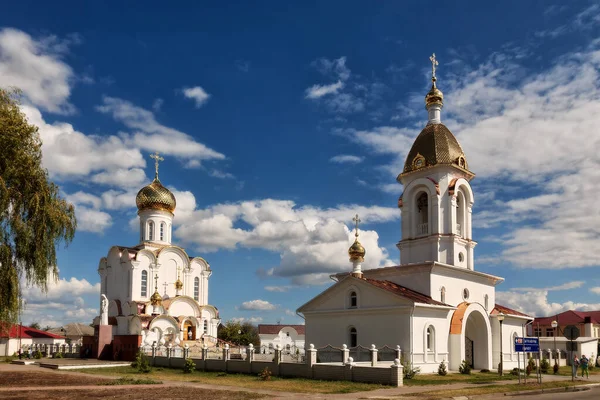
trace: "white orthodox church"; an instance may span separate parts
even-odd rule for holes
[[[100,260],[98,270],[101,280],[101,291],[105,312],[94,320],[95,325],[111,325],[113,338],[122,335],[141,335],[140,344],[178,344],[184,341],[201,340],[208,344],[216,342],[217,328],[220,322],[218,310],[208,303],[208,280],[212,273],[210,266],[202,257],[190,257],[183,248],[172,244],[172,225],[176,204],[175,196],[158,179],[158,154],[154,154],[156,169],[155,179],[139,191],[136,198],[140,226],[139,244],[133,247],[113,246],[105,257]]]
[[[339,346],[401,346],[403,356],[424,372],[435,372],[442,361],[448,362],[448,369],[457,370],[464,359],[475,369],[497,369],[502,358],[505,371],[518,366],[513,344],[516,336],[523,336],[523,326],[534,318],[495,303],[495,287],[502,282],[503,278],[476,271],[474,259],[475,242],[472,236],[472,209],[475,197],[469,182],[476,176],[469,168],[466,157],[456,138],[440,120],[444,94],[436,87],[435,54],[431,59],[433,64],[431,89],[425,98],[429,121],[416,139],[407,156],[403,170],[396,179],[405,188],[397,203],[401,213],[400,265],[389,267],[361,270],[366,251],[358,240],[358,217],[355,242],[349,249],[352,272],[332,276],[337,282],[297,310],[305,316],[306,330],[306,344],[314,344],[317,348],[328,345]]]

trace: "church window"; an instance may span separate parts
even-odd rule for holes
[[[356,347],[358,343],[357,338],[357,332],[356,328],[352,327],[349,332],[350,336],[350,347]]]
[[[147,295],[147,282],[148,274],[146,270],[143,270],[141,273],[141,295],[142,297],[146,297]]]
[[[461,251],[458,256],[459,262],[461,262],[461,264],[464,260],[464,255]]]
[[[444,303],[445,303],[446,291],[445,287],[443,287],[440,289],[441,295],[441,302]]]
[[[456,232],[457,236],[461,237],[466,238],[465,208],[466,204],[464,194],[459,191],[457,196],[456,203]]]
[[[469,290],[465,288],[464,290],[463,288],[463,298],[464,300],[468,300],[469,296]]]
[[[208,334],[208,320],[204,320],[203,327],[204,334]]]
[[[148,227],[148,240],[152,241],[153,239],[154,241],[154,222],[152,221],[150,221]]]
[[[159,236],[161,241],[164,241],[164,237],[165,223],[161,223],[160,226],[160,236]]]
[[[196,277],[194,279],[194,299],[197,301],[199,301],[199,279],[200,278]]]
[[[356,308],[357,306],[357,296],[356,292],[352,291],[350,294],[350,308]]]
[[[488,310],[488,306],[489,298],[487,294],[485,295],[484,296],[484,307],[486,311]]]
[[[433,326],[430,325],[427,329],[426,336],[426,345],[427,351],[434,351],[435,341],[435,334]]]
[[[428,224],[428,218],[429,214],[428,207],[428,196],[426,192],[421,192],[417,199],[417,208],[418,212],[417,221],[417,236],[423,235],[427,235],[429,233]]]

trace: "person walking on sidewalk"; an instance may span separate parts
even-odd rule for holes
[[[584,373],[586,375],[589,380],[589,373],[588,371],[589,359],[584,355],[583,354],[580,360],[580,363],[582,371],[582,378],[584,377]]]
[[[572,363],[572,376],[575,377],[576,377],[578,372],[577,373],[580,363],[580,362],[576,354],[574,354],[573,357],[574,357]]]

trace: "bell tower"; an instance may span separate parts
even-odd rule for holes
[[[432,87],[425,97],[425,106],[428,112],[428,123],[417,137],[406,159],[403,171],[399,174],[397,179],[405,188],[398,202],[401,213],[401,225],[402,237],[397,246],[401,253],[401,265],[433,261],[474,270],[473,254],[476,243],[472,239],[472,230],[471,219],[474,196],[469,182],[476,175],[469,170],[465,155],[458,141],[452,133],[441,121],[441,111],[443,107],[443,92],[437,88],[436,68],[438,64],[434,53],[430,58],[432,65]]]

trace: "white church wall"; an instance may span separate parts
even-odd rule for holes
[[[485,309],[485,296],[488,295],[487,308],[488,315],[492,310],[495,303],[495,290],[493,286],[472,281],[473,278],[465,274],[460,274],[460,271],[456,271],[457,276],[450,276],[455,271],[440,271],[431,274],[431,296],[434,300],[441,301],[441,287],[445,288],[445,303],[455,306],[465,301],[472,303],[480,303]],[[464,289],[468,290],[468,298],[464,298]]]
[[[169,315],[176,317],[181,316],[199,316],[199,312],[198,307],[193,305],[192,299],[187,299],[175,298],[171,304],[168,311]]]
[[[430,295],[431,286],[430,281],[430,270],[426,265],[422,268],[411,268],[407,267],[405,271],[402,267],[397,268],[395,273],[388,274],[383,271],[379,271],[371,274],[370,271],[364,271],[366,277],[375,279],[388,280],[402,286],[407,287],[418,292],[426,295]]]
[[[447,333],[450,331],[450,316],[454,310],[431,308],[427,308],[417,307],[413,315],[412,332],[413,343],[412,344],[412,362],[421,368],[422,372],[436,372],[440,362],[449,360],[448,337]],[[430,339],[431,348],[427,348],[428,327],[433,329],[433,339]]]

